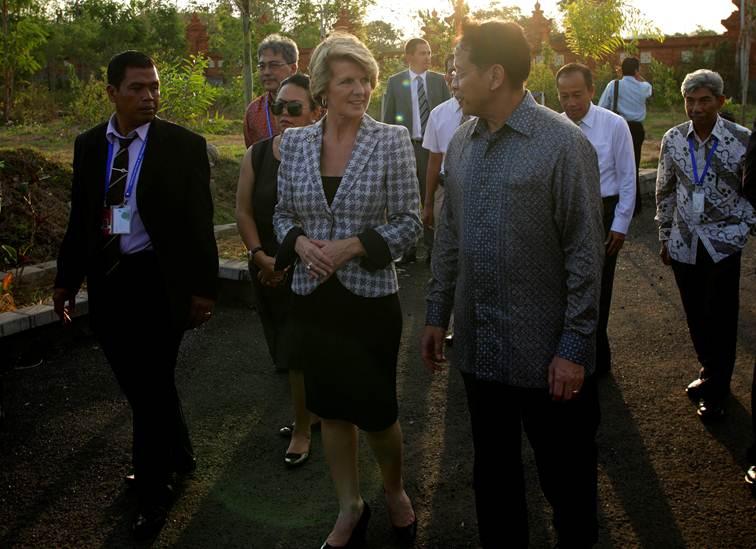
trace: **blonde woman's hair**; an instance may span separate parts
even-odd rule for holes
[[[336,60],[347,60],[356,63],[367,73],[372,87],[376,88],[378,77],[378,65],[370,50],[356,37],[346,32],[336,32],[324,39],[315,49],[312,54],[309,65],[310,81],[311,92],[315,99],[322,104],[324,94],[331,78],[330,62]]]

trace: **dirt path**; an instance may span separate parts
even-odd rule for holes
[[[601,382],[602,416],[599,475],[601,547],[756,547],[756,502],[742,481],[745,448],[750,444],[750,379],[756,347],[756,257],[752,244],[744,255],[739,350],[728,417],[711,428],[699,422],[682,390],[698,371],[672,274],[660,264],[650,211],[636,223],[619,261],[611,329],[615,358],[614,374]],[[305,467],[289,472],[282,463],[286,442],[276,435],[277,427],[289,419],[286,376],[274,373],[265,350],[259,321],[248,307],[224,304],[210,325],[187,336],[180,357],[179,384],[200,464],[196,479],[187,486],[155,545],[189,547],[318,548],[335,517],[336,507],[319,437],[314,438],[312,459]],[[121,481],[129,467],[130,421],[128,409],[99,350],[84,334],[71,345],[51,350],[43,367],[12,371],[4,376],[8,417],[0,433],[0,547],[131,547],[126,525],[135,501]],[[420,521],[418,548],[476,548],[476,527],[471,486],[471,445],[462,383],[456,371],[430,377],[420,365],[416,342],[424,320],[423,287],[429,273],[420,263],[401,276],[404,329],[399,378],[400,409],[406,441],[407,481]],[[361,451],[363,492],[375,512],[369,528],[369,548],[393,547],[377,468],[363,440]],[[532,547],[549,547],[553,542],[548,508],[539,490],[529,448],[525,456],[530,496]]]

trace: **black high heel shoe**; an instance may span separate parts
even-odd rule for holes
[[[366,502],[364,503],[363,511],[346,544],[342,546],[333,546],[324,541],[320,549],[356,549],[365,544],[367,528],[371,513],[370,508]]]
[[[396,539],[400,547],[405,548],[413,547],[415,543],[417,532],[417,517],[415,517],[414,521],[408,525],[403,527],[399,527],[392,525]]]

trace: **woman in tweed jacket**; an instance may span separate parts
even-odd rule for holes
[[[279,201],[274,214],[274,226],[281,245],[277,258],[277,270],[293,263],[292,348],[298,363],[305,364],[305,384],[308,409],[322,418],[322,438],[340,506],[339,516],[323,547],[352,547],[363,541],[371,511],[360,495],[357,462],[358,428],[364,431],[382,471],[389,518],[403,546],[415,542],[416,517],[402,483],[402,436],[398,418],[396,395],[396,367],[402,324],[397,277],[393,262],[420,235],[419,198],[412,145],[406,128],[378,123],[366,114],[379,69],[372,55],[359,40],[348,34],[334,33],[314,50],[310,64],[312,94],[328,109],[326,117],[312,126],[288,129],[280,142]]]

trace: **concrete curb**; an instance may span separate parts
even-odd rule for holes
[[[22,308],[10,312],[0,313],[0,339],[5,337],[36,328],[55,323],[59,321],[52,305],[41,304]],[[240,282],[248,282],[250,279],[247,262],[238,260],[232,260],[220,259],[218,276],[221,281]],[[41,264],[29,266],[24,269],[23,277],[25,281],[34,282],[53,275],[57,266],[55,260]],[[88,313],[88,301],[86,291],[80,291],[77,295],[75,317],[83,316]],[[216,237],[236,231],[236,223],[215,226],[215,233]],[[0,279],[5,274],[0,271]],[[222,284],[224,292],[227,284]]]

